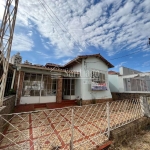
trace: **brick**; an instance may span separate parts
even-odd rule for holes
[[[62,78],[58,78],[57,83],[57,88],[56,101],[57,103],[61,103],[62,101],[62,82],[63,82]]]

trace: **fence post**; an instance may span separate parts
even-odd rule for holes
[[[144,116],[145,113],[144,110],[144,106],[143,102],[144,104],[143,100],[143,96],[140,96],[140,102],[141,110]]]
[[[144,115],[145,116],[150,117],[150,102],[149,97],[141,96],[140,97],[140,102],[142,111]]]
[[[72,108],[71,117],[71,135],[70,146],[70,150],[73,150],[73,137],[74,131],[73,133],[74,129],[74,108]]]
[[[106,106],[107,120],[108,134],[107,132],[108,135],[108,139],[110,136],[110,109],[109,102],[107,102]]]

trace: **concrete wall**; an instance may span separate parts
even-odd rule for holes
[[[114,141],[113,142],[112,146],[111,144],[111,149],[115,149],[120,145],[127,141],[127,139],[131,138],[135,138],[135,136],[134,135],[138,133],[140,130],[144,129],[150,125],[150,118],[144,117],[143,117],[139,119],[126,125],[125,125],[110,132],[110,140]]]
[[[122,92],[131,93],[136,93],[134,92],[141,93],[139,92],[144,93],[146,92],[149,93],[150,89],[150,80],[149,76],[138,77],[137,78],[138,74],[126,75],[125,76],[111,75],[109,73],[108,77],[109,79],[109,83],[110,91],[113,92],[117,92],[124,93]],[[139,79],[141,80],[139,81],[145,81],[147,88],[144,86],[140,86],[140,84],[137,84],[136,80]],[[135,79],[135,84],[132,83],[134,82],[130,82],[134,80],[131,80],[132,78]],[[139,89],[142,88],[141,90]]]
[[[118,75],[108,75],[109,83],[109,87],[111,92],[119,92],[119,82]]]
[[[16,96],[12,95],[14,96],[9,96],[4,98],[3,106],[1,107],[0,108],[0,115],[7,114],[8,114],[12,113],[14,109]],[[0,116],[0,132],[3,132],[5,128],[7,125],[7,124]],[[7,115],[3,117],[7,120],[10,120],[8,119],[12,116],[7,116]],[[1,140],[1,136],[0,134],[0,138]]]
[[[112,95],[112,99],[114,100],[118,100],[129,99],[136,98],[140,98],[140,96],[149,96],[150,98],[150,93],[117,93],[113,92],[111,93]]]
[[[119,70],[120,75],[128,75],[142,73],[139,71],[135,70],[125,67],[120,67]]]

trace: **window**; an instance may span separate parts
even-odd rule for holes
[[[56,79],[52,78],[50,77],[52,76],[47,75],[43,75],[43,79],[41,89],[42,91],[41,96],[47,96],[56,95]]]
[[[23,91],[23,96],[40,96],[41,79],[42,75],[40,74],[34,74],[26,73],[24,78]]]
[[[98,72],[100,71],[92,71],[92,82],[101,83],[105,83],[106,82],[105,79],[105,74],[103,73]]]
[[[24,80],[23,88],[23,92],[22,95],[25,96],[40,96],[41,93],[41,96],[47,96],[56,95],[56,79],[52,79],[51,76],[47,75],[37,74],[25,73]]]
[[[64,79],[63,81],[63,85],[64,89],[63,87],[64,91],[64,95],[75,95],[75,80],[73,79]]]
[[[107,90],[106,79],[105,74],[98,71],[92,71],[92,78],[91,89],[94,90]]]

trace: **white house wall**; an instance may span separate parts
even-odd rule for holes
[[[95,99],[103,99],[112,98],[112,97],[111,93],[109,89],[108,74],[108,67],[104,62],[97,58],[93,57],[90,57],[86,59],[82,59],[82,64],[81,77],[79,78],[83,79],[81,81],[81,86],[82,84],[81,89],[82,93],[81,94],[83,100],[90,100],[94,98]],[[91,77],[90,75],[88,78],[87,73],[93,70],[98,70],[103,72],[101,73],[105,72],[106,77],[107,81],[107,85],[108,89],[105,91],[92,91],[91,88],[91,81],[90,77]]]
[[[76,79],[75,77],[75,96],[76,100],[77,98],[81,98],[82,97],[81,94],[81,79],[77,77]],[[69,68],[69,70],[71,70],[76,71],[81,73],[82,65],[82,63],[79,63]]]

